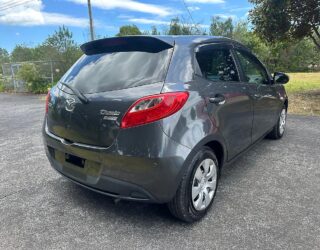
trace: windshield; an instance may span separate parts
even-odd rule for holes
[[[117,90],[164,81],[168,64],[171,56],[172,49],[168,49],[155,53],[137,51],[105,53],[90,55],[83,55],[69,70],[61,79],[61,81],[69,84],[83,93],[92,93]]]

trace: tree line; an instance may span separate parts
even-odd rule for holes
[[[72,65],[82,54],[78,44],[74,41],[72,32],[66,27],[62,26],[56,31],[51,35],[43,42],[37,46],[33,47],[29,47],[25,45],[21,44],[15,46],[11,53],[7,53],[9,52],[3,48],[0,48],[0,65],[6,63],[13,62],[11,63],[22,62],[43,61],[54,62],[55,67],[57,70],[55,73],[56,79],[61,77]]]
[[[266,65],[271,72],[276,71],[296,72],[320,70],[320,0],[248,0],[254,4],[254,8],[250,11],[248,20],[236,22],[230,18],[224,19],[216,16],[212,18],[210,26],[206,27],[200,24],[191,24],[187,21],[177,17],[172,19],[168,25],[164,25],[161,30],[155,26],[151,26],[149,30],[145,31],[141,31],[135,24],[121,26],[116,36],[137,35],[205,35],[222,36],[234,39],[242,43],[255,53]],[[37,61],[41,60],[48,61],[56,61],[58,70],[55,75],[55,80],[61,77],[82,54],[78,44],[74,41],[72,33],[67,27],[62,26],[45,40],[44,42],[34,47],[30,47],[23,45],[16,45],[10,54],[4,48],[0,48],[0,64],[11,62]]]
[[[224,36],[241,42],[257,55],[266,65],[270,71],[302,72],[320,70],[320,53],[311,39],[307,37],[299,39],[294,39],[282,40],[270,42],[258,35],[255,31],[251,29],[248,21],[239,21],[235,25],[231,18],[224,20],[218,17],[213,17],[210,25],[209,30],[205,30],[198,24],[194,25],[184,24],[180,22],[179,17],[172,20],[168,28],[163,30],[162,32],[158,31],[156,27],[151,27],[151,30],[142,32],[136,25],[127,25],[121,27],[117,36],[136,35],[201,35]]]

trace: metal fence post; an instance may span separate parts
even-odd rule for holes
[[[16,90],[16,85],[14,77],[13,64],[10,64],[10,68],[12,80],[13,85],[14,89],[15,92]]]

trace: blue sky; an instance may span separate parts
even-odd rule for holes
[[[223,18],[232,17],[235,22],[241,19],[245,19],[250,6],[247,0],[184,0],[170,0],[166,1],[154,0],[91,0],[96,34],[101,37],[115,35],[118,31],[120,26],[127,24],[135,24],[142,30],[149,30],[153,24],[161,31],[165,29],[170,19],[177,16],[185,20],[185,22],[191,22],[186,8],[188,8],[195,22],[201,24],[204,29],[208,29],[210,23],[211,17],[217,15]],[[74,38],[79,44],[89,40],[87,0],[0,0],[0,47],[5,48],[10,52],[16,44],[22,44],[33,47],[42,42],[60,26],[65,25],[73,32]]]

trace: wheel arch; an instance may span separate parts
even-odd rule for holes
[[[223,138],[222,138],[217,135],[209,135],[201,140],[191,151],[184,162],[179,173],[176,178],[176,189],[174,193],[175,193],[183,177],[189,169],[193,160],[194,157],[200,149],[200,148],[205,147],[209,147],[215,154],[217,158],[219,164],[219,168],[221,169],[226,161],[227,161],[227,151]]]
[[[221,138],[217,135],[210,135],[204,138],[199,142],[197,144],[191,151],[187,157],[182,167],[178,176],[178,183],[179,183],[182,177],[188,169],[188,168],[192,161],[195,155],[196,155],[200,148],[205,146],[210,148],[216,155],[219,165],[220,170],[221,168],[227,160],[227,149],[224,142],[223,138]]]
[[[205,146],[209,147],[215,154],[217,158],[219,165],[220,169],[222,167],[225,161],[224,157],[225,157],[224,147],[222,146],[221,142],[217,141],[218,140],[214,140],[209,142],[204,145]]]

